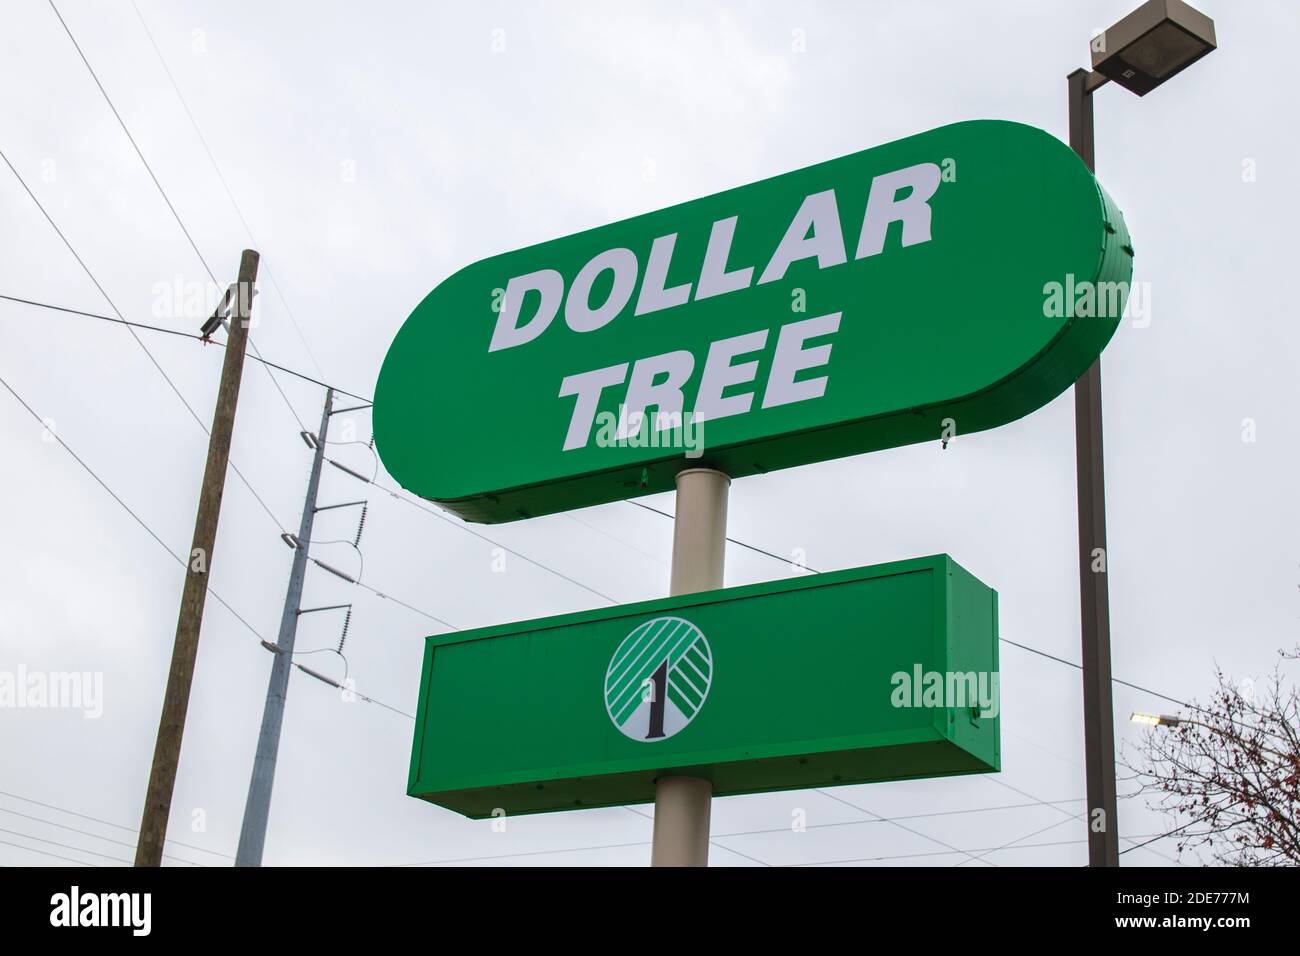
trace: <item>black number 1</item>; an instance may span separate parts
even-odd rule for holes
[[[666,695],[666,680],[669,660],[665,659],[653,673],[650,678],[653,684],[653,696],[651,707],[647,740],[664,737],[664,722]]]

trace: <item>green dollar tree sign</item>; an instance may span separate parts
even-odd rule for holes
[[[1119,324],[1132,270],[1132,249],[1123,217],[1075,153],[1043,130],[1003,121],[973,121],[948,126],[738,188],[473,263],[443,281],[416,307],[391,344],[376,386],[374,433],[384,464],[404,487],[472,521],[506,521],[672,489],[677,470],[706,464],[735,477],[944,437],[945,419],[964,435],[1016,420],[1061,394],[1092,364]]]

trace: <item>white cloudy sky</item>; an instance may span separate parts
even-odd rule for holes
[[[485,256],[751,181],[957,120],[994,116],[1065,134],[1065,73],[1086,62],[1088,37],[1126,13],[1134,0],[820,3],[468,3],[55,0],[66,21],[204,256],[224,282],[251,241],[219,176],[223,175],[265,259],[255,342],[267,357],[369,396],[390,338],[422,295],[460,266]],[[1295,643],[1300,612],[1295,408],[1300,334],[1285,300],[1300,209],[1290,167],[1298,148],[1290,70],[1300,10],[1288,2],[1199,0],[1217,24],[1222,49],[1143,100],[1111,86],[1097,93],[1098,170],[1133,230],[1137,280],[1151,284],[1151,325],[1121,327],[1103,360],[1115,676],[1179,699],[1207,693],[1216,663],[1236,678],[1268,672],[1278,647]],[[177,565],[11,397],[0,390],[0,669],[103,672],[104,716],[45,708],[0,711],[0,864],[126,861],[139,819],[183,577]],[[1069,660],[1079,660],[1072,402],[1070,395],[999,431],[744,479],[732,487],[731,534],[827,570],[946,551],[1000,592],[1002,636]],[[1003,644],[1003,772],[995,776],[846,788],[715,800],[714,865],[865,863],[1074,866],[1086,862],[1079,671]],[[502,865],[646,864],[651,811],[597,810],[511,820],[504,833],[404,796],[412,720],[294,673],[265,856],[268,864],[477,862]],[[0,146],[126,317],[192,332],[194,317],[155,313],[158,284],[207,281],[199,262],[46,0],[6,0],[0,43]],[[123,327],[0,300],[0,374],[175,552],[187,550],[207,438]],[[271,657],[239,620],[209,601],[174,805],[170,861],[228,865],[236,844]],[[363,541],[368,584],[464,628],[602,605],[601,597],[513,556],[494,574],[490,543],[376,492]],[[277,534],[297,526],[309,462],[296,422],[263,369],[248,365],[232,455],[272,515],[235,478],[228,482],[212,585],[263,637],[275,637],[291,556]],[[665,594],[671,522],[623,503],[487,529],[493,539],[622,602]],[[415,612],[312,570],[307,604],[355,603],[347,656],[360,690],[408,714],[417,700],[422,635],[437,627]],[[108,306],[6,166],[0,165],[0,293],[100,313]],[[143,340],[205,421],[212,411],[221,352],[146,331]],[[792,569],[767,557],[732,548],[728,584],[781,578]],[[1126,799],[1119,820],[1127,848],[1167,829],[1162,817]],[[1114,689],[1117,735],[1133,741],[1128,711],[1173,706],[1120,685]],[[281,375],[294,411],[315,429],[322,390]],[[298,633],[302,650],[335,643],[338,619],[313,614]],[[327,467],[321,502],[356,499],[366,487]],[[1167,839],[1124,855],[1132,863],[1168,865],[1175,851]],[[334,512],[318,521],[317,539],[350,537],[355,516]],[[369,439],[369,416],[336,417],[335,433]],[[343,568],[357,566],[350,547],[327,545],[317,555]],[[362,446],[336,445],[330,454],[369,469]],[[164,61],[207,140],[219,175],[167,75]],[[807,811],[808,832],[790,832],[794,809]],[[336,674],[337,659],[302,658]]]

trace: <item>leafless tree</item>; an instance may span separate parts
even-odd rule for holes
[[[1234,684],[1216,667],[1216,687],[1207,705],[1190,704],[1190,716],[1160,717],[1160,726],[1151,727],[1134,752],[1123,761],[1151,805],[1175,819],[1179,853],[1202,849],[1220,864],[1248,866],[1300,866],[1300,693],[1282,669],[1300,659],[1299,646],[1294,652],[1281,652],[1270,677],[1259,686],[1248,679]]]

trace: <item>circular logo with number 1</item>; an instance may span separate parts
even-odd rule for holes
[[[653,619],[638,626],[619,644],[612,657],[607,671],[604,690],[607,711],[616,728],[627,737],[638,741],[653,742],[671,737],[689,724],[703,706],[711,683],[713,663],[710,647],[703,633],[691,622],[679,617],[666,616]]]

